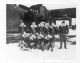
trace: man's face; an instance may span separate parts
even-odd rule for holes
[[[61,25],[65,26],[65,23],[64,23]]]
[[[31,24],[35,25],[35,22],[34,22]]]
[[[55,26],[54,22],[53,24],[52,22],[52,26]]]

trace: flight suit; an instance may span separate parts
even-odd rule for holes
[[[59,27],[60,31],[60,50],[62,48],[62,44],[64,41],[64,48],[66,49],[67,48],[66,45],[66,34],[68,34],[68,26],[61,26]]]

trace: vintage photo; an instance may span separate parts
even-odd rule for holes
[[[72,59],[75,60],[76,56],[76,7],[73,7],[65,8],[65,5],[64,8],[60,8],[54,9],[55,8],[49,9],[48,8],[48,7],[43,4],[34,4],[36,5],[32,4],[31,6],[27,6],[25,3],[25,5],[21,4],[6,4],[6,43],[8,51],[9,52],[13,53],[14,56],[18,54],[21,55],[25,56],[26,60],[28,57],[33,58],[31,57],[35,58],[39,58],[44,60],[53,59],[53,60],[55,59],[72,60]],[[17,58],[19,57],[18,55]]]

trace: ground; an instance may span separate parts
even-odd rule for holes
[[[37,49],[33,50],[35,49],[30,49],[25,51],[21,50],[18,46],[18,43],[10,44],[9,43],[6,47],[6,52],[7,50],[6,55],[6,59],[7,63],[11,63],[13,61],[15,63],[23,63],[21,62],[27,63],[25,62],[29,63],[33,63],[33,61],[38,61],[39,60],[44,61],[53,60],[57,60],[55,59],[60,60],[75,60],[76,56],[75,53],[76,55],[76,46],[74,45],[69,45],[71,44],[67,43],[67,49],[61,48],[63,49],[58,49],[59,47],[59,43],[60,42],[56,43],[56,45],[53,52],[52,53],[49,49],[48,51],[46,50],[42,52],[42,51]]]

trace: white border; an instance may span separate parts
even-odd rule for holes
[[[57,63],[80,63],[80,39],[79,41],[80,37],[80,1],[78,0],[0,0],[1,4],[0,2],[0,13],[1,11],[0,16],[0,55],[1,53],[0,58],[0,63],[7,63],[5,62],[5,58],[6,54],[5,56],[6,50],[6,4],[16,4],[14,3],[19,4],[36,4],[40,3],[45,4],[50,4],[59,5],[57,6],[65,4],[63,5],[73,5],[74,6],[75,5],[77,9],[77,16],[76,20],[77,28],[77,32],[76,33],[77,37],[76,41],[77,39],[77,46],[76,50],[77,48],[76,52],[77,52],[76,56],[76,60],[71,60],[67,61],[63,60],[64,61],[60,60],[53,60],[44,62],[40,61],[42,63],[54,63],[52,62]],[[36,63],[40,62],[38,61],[36,61]]]

